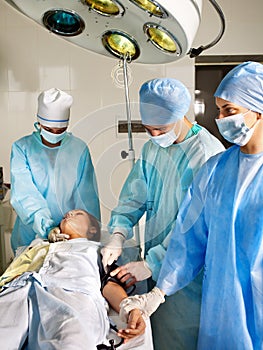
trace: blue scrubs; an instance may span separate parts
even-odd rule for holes
[[[83,141],[69,133],[66,136],[59,147],[49,148],[42,143],[39,132],[33,132],[32,134],[24,137],[14,143],[12,147],[11,158],[11,203],[17,213],[17,217],[12,234],[11,239],[12,248],[14,251],[20,246],[29,245],[35,237],[47,238],[48,233],[51,228],[59,225],[65,213],[73,209],[82,209],[87,211],[100,220],[100,211],[96,178],[89,150],[87,146]]]
[[[218,350],[263,350],[263,193],[262,187],[263,169],[263,154],[243,154],[238,146],[233,146],[226,151],[210,159],[202,168],[194,180],[182,204],[158,280],[157,286],[168,295],[172,295],[192,281],[203,266],[204,272],[200,327],[198,341],[198,349],[205,350],[209,349]]]
[[[137,161],[127,179],[121,192],[118,206],[113,210],[109,226],[112,231],[121,230],[129,239],[132,235],[132,228],[146,212],[146,222],[144,238],[146,259],[153,273],[153,279],[157,279],[165,252],[163,242],[173,228],[181,202],[196,173],[204,162],[208,160],[211,156],[224,150],[221,143],[205,129],[195,123],[184,141],[165,148],[157,146],[150,139],[143,147],[140,159]],[[152,325],[154,341],[155,350],[176,349],[190,350],[195,348],[198,330],[201,292],[201,276],[197,278],[190,287],[174,296],[167,298],[167,302],[161,305],[152,318]]]

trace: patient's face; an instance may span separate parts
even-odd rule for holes
[[[60,224],[61,232],[70,235],[70,239],[77,238],[87,238],[87,233],[90,229],[91,227],[91,223],[90,218],[88,213],[82,210],[77,209],[75,210],[69,211],[64,217],[61,222]]]

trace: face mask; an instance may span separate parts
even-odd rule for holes
[[[59,134],[55,134],[46,130],[43,128],[41,128],[40,133],[41,136],[48,142],[52,144],[55,144],[63,140],[66,135],[66,131],[63,132]]]
[[[166,148],[173,144],[176,140],[179,137],[175,134],[174,129],[173,127],[169,132],[156,136],[152,136],[147,130],[147,133],[152,141],[157,145],[161,147]]]
[[[242,113],[231,116],[221,119],[217,119],[215,120],[219,130],[220,134],[228,141],[237,145],[242,146],[246,145],[249,141],[251,138],[257,123],[257,121],[252,128],[248,128],[245,123],[244,116],[246,114],[251,111],[250,110],[245,113]]]

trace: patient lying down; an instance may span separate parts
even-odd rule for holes
[[[100,244],[98,243],[100,235],[99,225],[93,217],[83,210],[74,210],[67,213],[61,223],[61,230],[68,240],[51,243],[37,239],[19,256],[12,263],[0,279],[0,285],[2,289],[0,293],[0,335],[3,349],[36,349],[95,350],[98,344],[106,342],[106,338],[109,331],[109,322],[107,314],[107,302],[119,313],[119,304],[127,295],[124,289],[115,280],[109,280],[102,285],[103,270],[99,254]],[[119,331],[119,336],[125,338],[125,342],[134,337],[143,333],[145,329],[145,323],[138,308],[130,312],[127,322],[127,328]]]

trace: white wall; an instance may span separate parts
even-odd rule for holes
[[[226,21],[226,30],[222,39],[217,45],[203,53],[206,55],[230,55],[261,54],[263,53],[263,41],[262,32],[263,28],[262,21],[263,0],[217,0],[217,2],[221,7],[225,15]],[[195,42],[207,44],[218,35],[219,17],[216,16],[212,6],[208,0],[203,0],[203,22],[198,31]]]
[[[117,119],[126,120],[124,89],[117,86],[113,76],[119,64],[118,60],[98,55],[75,46],[41,27],[9,6],[4,0],[0,0],[0,116],[1,120],[0,139],[0,166],[4,166],[4,180],[9,183],[9,157],[12,142],[26,134],[31,133],[36,119],[37,97],[40,91],[53,87],[57,87],[70,93],[74,98],[74,103],[72,108],[70,129],[76,135],[84,139],[89,145],[97,173],[102,204],[103,224],[107,223],[110,210],[116,203],[121,186],[130,168],[130,163],[120,157],[120,150],[128,150],[128,142],[127,135],[117,135]],[[248,2],[244,0],[221,0],[220,3],[227,19],[226,33],[221,41],[214,47],[202,53],[207,55],[222,54],[262,54],[263,46],[261,14],[263,9],[263,0],[252,0]],[[129,88],[132,112],[132,119],[139,119],[137,104],[139,87],[146,79],[169,76],[183,81],[193,94],[194,90],[194,60],[188,57],[166,65],[145,65],[134,63],[129,65],[132,81]],[[202,22],[194,43],[195,47],[207,44],[216,37],[219,29],[219,19],[209,2],[204,0]],[[145,138],[143,134],[133,134],[135,151],[137,157]],[[188,116],[193,120],[193,107]]]

